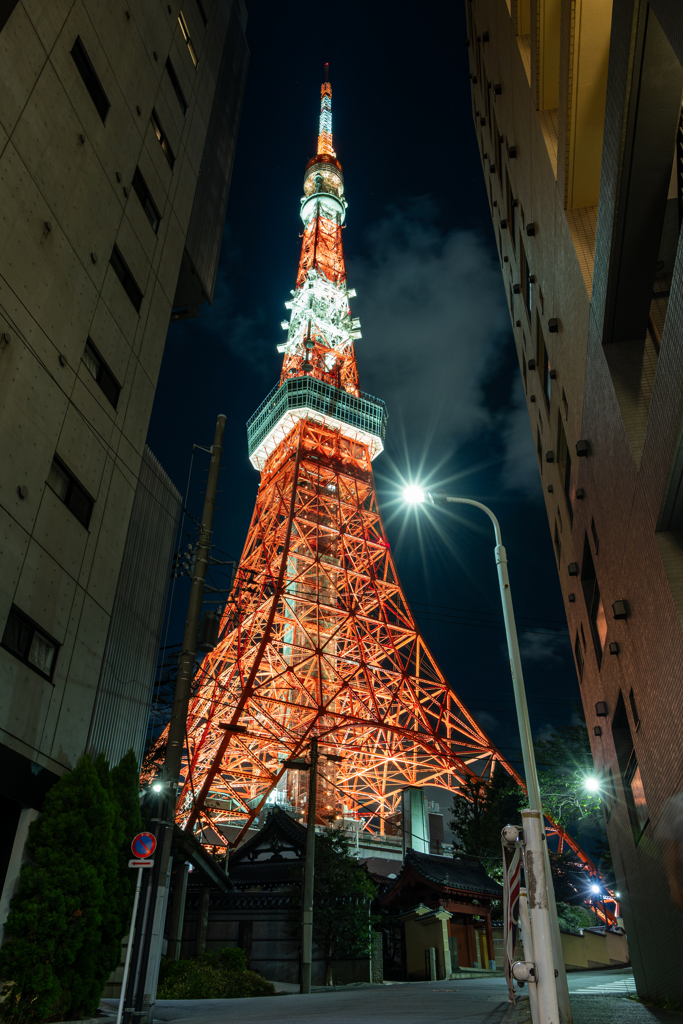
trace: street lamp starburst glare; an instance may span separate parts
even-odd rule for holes
[[[593,777],[589,777],[585,779],[584,785],[586,790],[591,793],[594,793],[598,791],[600,786],[598,778]]]
[[[403,495],[406,502],[410,504],[415,504],[424,503],[425,499],[425,494],[422,488],[416,484],[409,484],[404,489]]]

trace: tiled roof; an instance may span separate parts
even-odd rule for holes
[[[232,877],[234,870],[233,865],[248,859],[250,853],[262,845],[273,834],[280,836],[305,854],[306,838],[306,828],[296,821],[280,808],[276,807],[270,811],[262,828],[250,839],[236,850],[230,857],[229,873]]]
[[[423,879],[435,886],[498,897],[503,897],[503,887],[489,877],[478,859],[473,857],[460,857],[456,858],[435,856],[421,853],[409,849],[406,854],[405,864],[403,870],[394,884],[398,885],[405,871],[410,867]]]

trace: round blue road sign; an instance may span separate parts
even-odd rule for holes
[[[157,845],[155,836],[148,832],[143,832],[136,835],[131,844],[132,853],[139,858],[146,858],[152,856]]]

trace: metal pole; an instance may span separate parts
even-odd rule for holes
[[[527,890],[521,887],[519,901],[519,921],[525,960],[530,961],[535,961],[533,942],[531,936],[529,914],[527,898]],[[536,987],[535,983],[529,981],[528,985],[530,1009],[531,1012],[532,1024],[539,1024],[538,1007]]]
[[[311,743],[307,821],[306,854],[302,906],[302,965],[300,989],[301,994],[310,994],[311,990],[313,914],[314,884],[315,832],[317,782],[318,738],[313,736]]]
[[[163,940],[165,908],[168,894],[169,862],[180,773],[185,742],[187,717],[197,650],[198,636],[207,570],[209,563],[212,529],[226,420],[222,413],[217,419],[193,572],[181,653],[179,659],[165,759],[161,774],[164,786],[157,832],[159,870],[150,898],[149,927],[142,953],[135,1011],[135,1016],[139,1016],[146,987],[150,997],[150,1011],[155,999],[160,957],[158,948],[151,949],[151,931],[154,925],[157,900],[160,904],[158,915],[159,926],[156,941],[160,946]],[[153,976],[147,978],[150,962],[154,965]]]
[[[123,977],[122,980],[116,1024],[121,1024],[125,1000],[125,995],[130,965],[132,949],[135,932],[135,924],[140,894],[143,870],[147,869],[137,868],[138,873],[128,938]]]
[[[536,987],[539,1024],[557,1024],[559,1016],[553,952],[550,930],[550,921],[543,849],[545,838],[542,826],[542,811],[529,808],[521,811],[524,825],[525,853],[525,875],[536,970]]]
[[[507,567],[507,558],[497,517],[486,505],[472,499],[448,496],[434,498],[430,493],[428,497],[432,504],[447,503],[465,504],[478,508],[488,516],[493,524],[496,543],[495,554],[515,701],[529,803],[531,809],[539,812],[542,833],[542,804],[534,753],[513,605]],[[548,935],[557,969],[557,978],[553,986],[555,990],[559,1024],[572,1024],[572,1014],[563,957],[551,871],[546,840],[543,832],[542,862],[547,894],[544,912],[549,916],[550,924]],[[540,872],[540,864],[536,870]]]

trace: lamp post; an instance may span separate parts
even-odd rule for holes
[[[495,535],[495,556],[522,752],[530,811],[525,813],[525,835],[527,843],[527,862],[530,854],[535,878],[527,881],[528,897],[537,974],[537,999],[540,1024],[571,1024],[572,1019],[545,833],[543,829],[543,811],[524,684],[507,564],[507,557],[498,520],[490,508],[475,500],[441,494],[432,495],[416,485],[411,485],[404,490],[404,498],[413,505],[427,502],[438,507],[451,503],[473,506],[484,512],[492,522]]]

